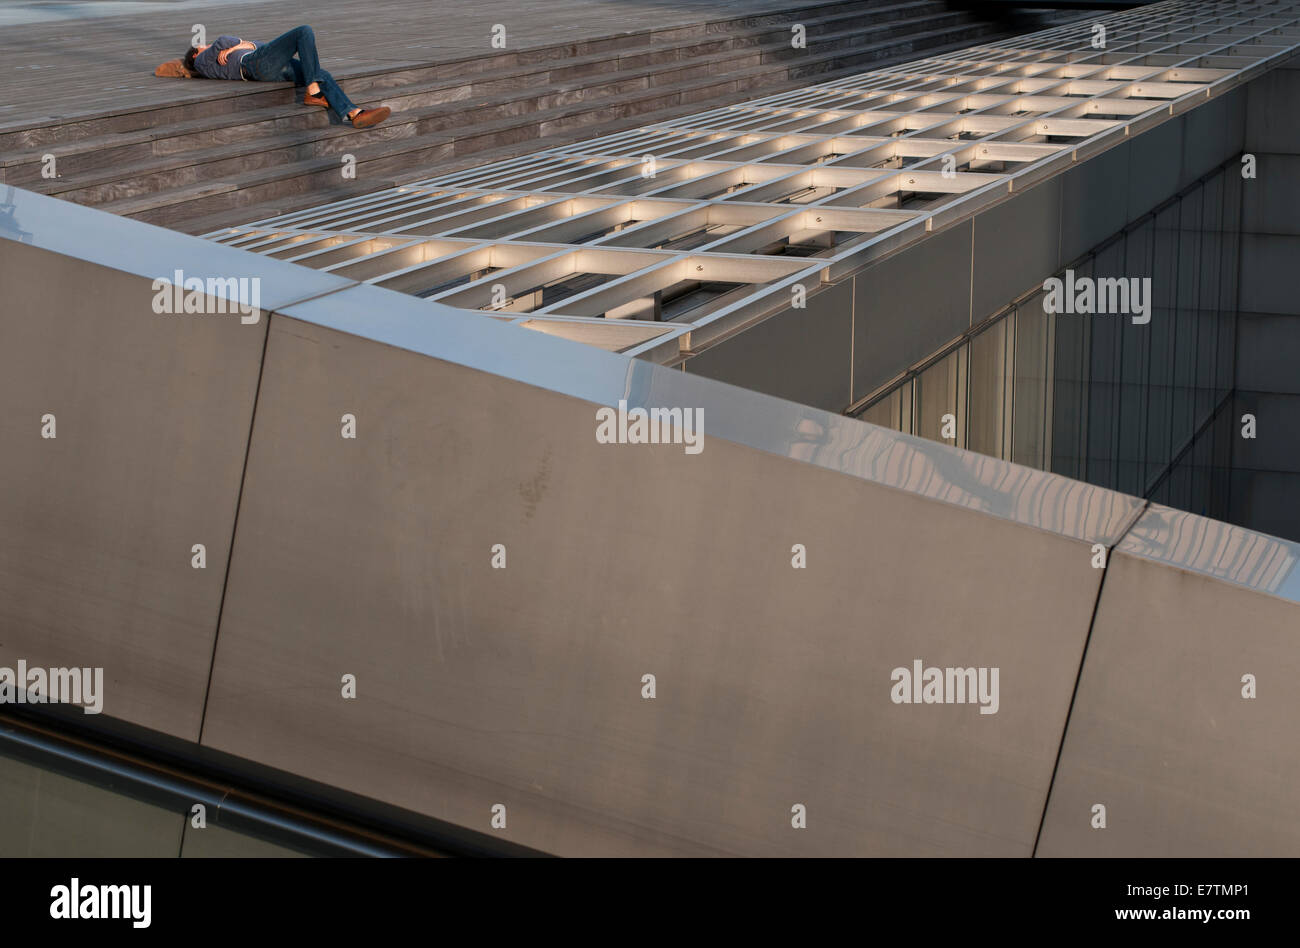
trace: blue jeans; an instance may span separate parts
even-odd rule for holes
[[[259,81],[291,81],[298,85],[306,85],[317,82],[332,111],[341,119],[346,118],[348,112],[356,107],[328,72],[320,67],[312,27],[304,25],[297,27],[266,43],[244,56],[241,62],[242,71],[251,79]]]

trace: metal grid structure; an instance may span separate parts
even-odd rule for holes
[[[1170,1],[769,96],[580,143],[570,144],[207,235],[210,239],[667,365],[785,307],[821,286],[1239,85],[1295,54],[1300,43],[1300,0]]]

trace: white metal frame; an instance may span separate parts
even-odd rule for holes
[[[1300,44],[1300,0],[1169,1],[761,98],[579,143],[564,145],[208,235],[213,239],[634,355],[668,363],[789,305],[796,283],[812,295],[824,284],[1212,98],[1295,55]],[[679,292],[685,309],[701,287],[699,305],[666,317],[664,301]],[[567,279],[579,287],[554,300],[555,289]],[[1105,27],[1105,47],[1094,48],[1095,26]]]

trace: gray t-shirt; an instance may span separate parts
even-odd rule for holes
[[[224,66],[217,60],[220,52],[238,45],[241,41],[240,37],[221,35],[211,45],[196,57],[194,61],[195,71],[206,78],[241,80],[240,64],[244,56],[253,51],[247,49],[239,50],[229,55]],[[256,42],[254,46],[261,46]]]

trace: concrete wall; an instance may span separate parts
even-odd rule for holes
[[[1031,855],[1099,594],[1106,618],[1111,585],[1092,564],[1095,544],[1114,548],[1142,511],[1138,499],[655,366],[41,198],[20,196],[33,243],[0,240],[0,266],[67,290],[55,307],[37,290],[0,310],[7,421],[0,512],[0,663],[105,665],[105,714],[418,813],[558,854]],[[149,260],[181,260],[188,272],[262,276],[265,313],[254,327],[227,317],[159,317],[149,308]],[[919,659],[926,665],[999,668],[999,711],[984,715],[975,704],[895,704],[890,673]],[[706,446],[599,444],[595,408],[619,402],[702,409]],[[1228,612],[1150,612],[1151,636],[1224,636]],[[1268,649],[1297,616],[1294,591],[1248,613]],[[207,571],[190,570],[189,535],[215,533],[234,529],[227,577],[223,544],[211,542]],[[1279,734],[1294,722],[1290,705],[1258,703],[1254,726]],[[51,399],[65,405],[55,443],[39,439],[39,414]],[[1294,807],[1284,791],[1264,798],[1262,814],[1282,820]],[[57,500],[79,516],[49,530]],[[343,413],[357,417],[357,439],[339,436]],[[1215,766],[1234,766],[1232,741],[1221,742]],[[1173,559],[1158,566],[1158,582],[1179,582]],[[492,568],[492,546],[505,545],[507,568]],[[793,545],[806,548],[807,568],[791,568]],[[791,827],[793,806],[806,806],[807,828]],[[491,828],[493,805],[506,806],[507,826]],[[656,698],[641,697],[645,674],[656,675]],[[341,695],[342,676],[356,676],[356,698]],[[1152,728],[1152,747],[1178,735]],[[111,569],[86,562],[88,547]]]
[[[273,321],[203,740],[222,750],[485,831],[495,803],[507,805],[509,839],[565,855],[1030,854],[1099,575],[1090,568],[1088,538],[1050,533],[716,437],[695,457],[678,446],[598,445],[592,403],[312,325],[313,312],[337,298],[292,307]],[[896,706],[887,699],[891,670],[917,658],[939,665],[998,665],[1016,698],[988,717],[970,706]],[[1054,491],[1047,478],[898,440],[879,456],[982,503],[1011,503],[1022,490]],[[643,397],[648,404],[703,404],[707,431],[725,430],[727,411],[709,386],[656,367]],[[823,453],[854,458],[875,431],[814,412],[797,412],[802,423],[819,426]],[[1102,505],[1101,534],[1116,536],[1133,503],[1089,488],[1057,503]],[[356,443],[339,439],[341,411],[355,412],[364,431]],[[803,543],[815,560],[806,571],[791,568],[791,545]],[[805,832],[790,828],[792,804],[816,814]],[[342,675],[358,676],[358,700],[339,700]],[[641,676],[657,675],[658,698],[642,699]],[[492,544],[506,545],[507,569],[491,568]],[[939,536],[944,543],[907,549],[907,537]]]
[[[1300,651],[1296,647],[1299,546],[1232,526],[1157,506],[1148,510],[1111,557],[1037,853],[1048,856],[1293,856],[1300,852],[1300,827],[1293,818],[1300,778],[1300,751],[1294,738],[1295,721],[1300,720],[1300,693],[1292,686],[1300,672]],[[1097,805],[1105,806],[1105,828],[1094,826]],[[1245,697],[1244,676],[1254,677],[1255,696]]]
[[[1242,243],[1234,416],[1239,432],[1241,415],[1251,413],[1257,418],[1257,437],[1252,440],[1238,437],[1234,440],[1231,519],[1250,528],[1286,537],[1300,537],[1300,507],[1294,500],[1300,493],[1300,294],[1296,290],[1296,264],[1300,259],[1300,132],[1294,120],[1294,104],[1300,97],[1300,65],[1272,70],[1247,86],[1246,151],[1256,155],[1258,178],[1243,181]]]
[[[235,316],[158,315],[151,282],[178,269],[189,275],[258,275],[265,308],[347,284],[322,273],[303,281],[299,268],[271,260],[255,262],[248,255],[18,191],[15,224],[32,236],[30,244],[0,235],[0,406],[0,663],[39,655],[47,666],[103,666],[117,717],[191,741],[198,737],[267,325],[265,316],[247,324]],[[206,568],[191,568],[195,543],[206,548]],[[45,415],[54,416],[53,438],[43,437]]]

